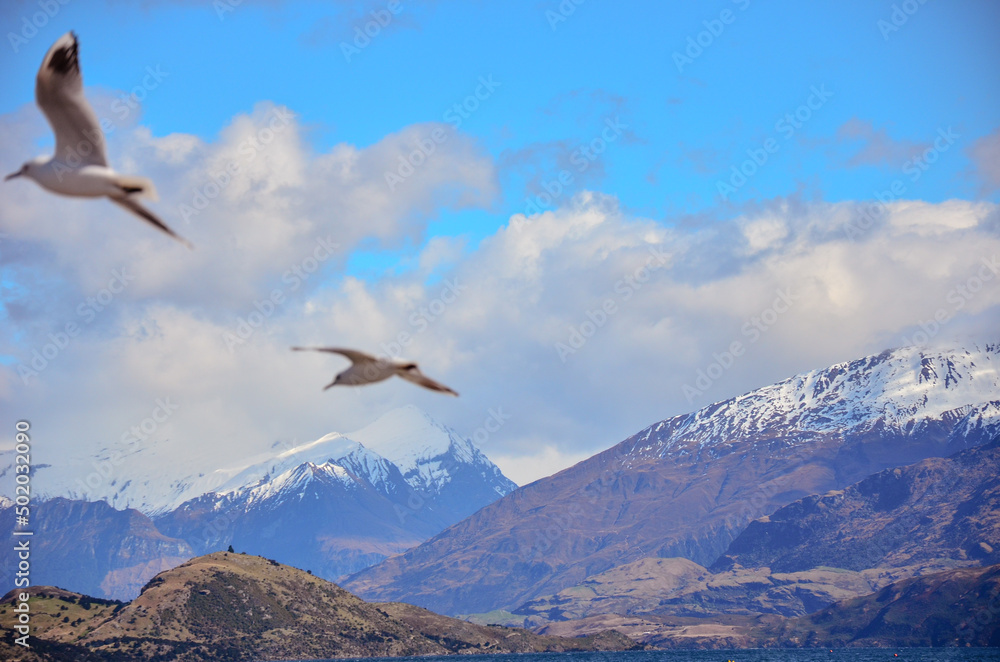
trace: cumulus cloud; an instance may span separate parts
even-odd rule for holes
[[[154,207],[168,223],[198,247],[190,253],[107,202],[61,198],[47,193],[25,179],[8,183],[0,207],[0,224],[9,237],[3,268],[17,273],[25,271],[63,272],[80,297],[102,287],[115,269],[128,269],[135,277],[121,297],[132,301],[159,296],[178,303],[219,308],[252,301],[271,286],[289,286],[298,276],[288,274],[315,255],[318,245],[330,246],[327,267],[338,262],[363,240],[393,246],[421,235],[427,222],[445,208],[458,209],[489,205],[497,191],[492,161],[467,137],[447,125],[431,123],[410,126],[364,149],[343,143],[317,155],[304,142],[292,110],[262,102],[249,114],[237,116],[212,144],[189,135],[152,136],[145,127],[116,131],[109,139],[111,161],[119,171],[150,176],[156,183],[162,201]],[[31,124],[35,131],[22,131],[28,113],[18,112],[0,135],[3,168],[17,169],[19,155],[33,155],[32,143],[43,129],[38,121]],[[385,177],[409,160],[418,163],[404,180],[391,187]],[[433,134],[444,138],[428,158],[419,153],[419,144]],[[32,263],[7,258],[26,246],[39,255]]]
[[[504,406],[511,418],[489,443],[517,480],[525,481],[562,467],[585,449],[588,454],[608,446],[647,423],[810,369],[905,343],[909,331],[944,306],[952,320],[936,333],[935,341],[961,341],[962,334],[988,334],[1000,317],[1000,285],[993,279],[958,306],[952,292],[1000,254],[995,205],[951,201],[937,205],[918,202],[899,203],[860,237],[847,231],[860,212],[853,204],[799,203],[780,199],[749,215],[709,230],[681,231],[622,213],[613,198],[586,193],[559,210],[526,218],[519,215],[456,265],[449,277],[462,290],[451,304],[432,306],[444,298],[443,286],[426,287],[407,277],[371,284],[353,282],[313,303],[331,323],[333,335],[376,345],[384,352],[403,351],[438,369],[472,407],[450,414],[468,431],[490,406]],[[707,387],[697,376],[730,350],[735,341],[743,346],[742,354]],[[406,333],[408,344],[395,344],[399,331]]]
[[[302,141],[294,117],[284,127],[270,125],[285,109],[265,103],[235,120],[211,143],[188,136],[155,137],[139,127],[111,141],[114,163],[156,179],[163,199],[158,208],[199,246],[192,253],[102,202],[60,199],[23,182],[0,201],[5,325],[0,352],[0,405],[7,420],[28,417],[46,444],[38,446],[40,463],[115,445],[165,397],[178,407],[142,444],[164,441],[196,465],[265,453],[275,442],[292,443],[361,427],[389,409],[412,402],[470,437],[497,410],[504,424],[478,441],[515,481],[526,483],[609,446],[648,424],[801,372],[902,344],[942,309],[949,319],[933,333],[933,342],[960,342],[965,334],[982,337],[1000,328],[1000,279],[990,270],[1000,252],[1000,212],[994,203],[898,201],[872,221],[856,203],[806,202],[793,197],[767,201],[735,218],[707,224],[672,224],[630,215],[612,197],[587,191],[560,199],[550,212],[514,216],[474,248],[444,237],[422,243],[409,268],[373,280],[344,275],[344,259],[368,237],[389,248],[422,236],[428,219],[445,207],[489,206],[497,194],[494,163],[458,132],[392,191],[385,180],[437,124],[411,126],[364,149],[345,144],[316,154]],[[397,379],[362,389],[320,390],[347,362],[336,356],[291,353],[290,345],[336,344],[418,360],[426,373],[461,392],[460,399],[445,398]],[[17,167],[12,155],[28,152],[33,134],[3,128],[31,119],[20,113],[0,123],[0,165]],[[25,381],[18,368],[31,365],[36,351],[47,364]],[[114,272],[135,276],[121,292],[111,293]],[[79,332],[51,355],[69,321]],[[337,245],[321,260],[316,248],[328,238]],[[233,162],[239,166],[227,184],[221,176]],[[743,351],[728,359],[736,342]]]

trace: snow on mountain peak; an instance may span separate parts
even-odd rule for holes
[[[970,345],[965,348],[946,350],[906,347],[808,372],[722,402],[715,403],[695,412],[658,423],[639,433],[640,443],[656,435],[658,441],[642,446],[639,451],[661,454],[676,446],[708,445],[780,428],[805,433],[861,431],[877,424],[905,432],[947,415],[969,417],[966,426],[1000,426],[1000,344]]]
[[[474,464],[488,461],[471,443],[450,429],[437,423],[421,410],[412,404],[388,412],[364,428],[349,434],[351,438],[395,464],[411,484],[422,489],[437,490],[450,479],[447,462],[442,462],[442,457],[451,462]]]
[[[246,505],[275,497],[290,494],[297,495],[300,499],[304,496],[305,490],[309,484],[316,480],[336,481],[349,488],[356,486],[356,482],[344,468],[331,462],[319,464],[308,461],[290,468],[271,479],[247,491]]]
[[[388,412],[353,436],[334,432],[312,441],[294,446],[277,441],[270,450],[234,460],[222,449],[208,444],[198,456],[187,454],[179,462],[177,447],[163,440],[121,449],[113,445],[90,454],[64,458],[59,463],[37,465],[36,489],[40,498],[64,497],[90,501],[102,500],[116,508],[135,508],[151,516],[164,514],[193,499],[212,493],[227,499],[247,495],[255,499],[285,491],[318,471],[336,474],[337,480],[367,483],[386,496],[416,489],[422,494],[436,494],[453,479],[455,470],[467,464],[476,468],[486,481],[505,480],[493,464],[467,440],[436,422],[418,408],[409,406]],[[0,476],[14,458],[0,460]]]
[[[240,468],[237,472],[234,468],[219,470],[232,476],[214,490],[220,494],[234,492],[250,485],[269,480],[291,469],[306,463],[324,464],[328,461],[338,459],[363,450],[359,443],[338,433],[334,432],[314,441],[292,447],[286,446],[280,453],[254,457],[240,463]]]

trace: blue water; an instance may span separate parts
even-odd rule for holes
[[[875,649],[842,648],[831,651],[827,649],[763,649],[672,651],[641,651],[623,652],[512,654],[464,656],[439,656],[388,658],[368,658],[383,660],[425,662],[457,662],[462,659],[468,662],[722,662],[978,662],[1000,662],[1000,648],[881,648]],[[339,660],[331,662],[346,662]]]

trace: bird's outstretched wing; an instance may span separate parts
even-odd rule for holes
[[[311,347],[292,347],[292,351],[315,351],[339,354],[348,358],[351,362],[356,364],[373,363],[380,362],[377,357],[355,350],[341,348]]]
[[[191,249],[195,248],[190,242],[177,234],[170,228],[152,213],[135,200],[129,197],[111,197],[109,199],[140,217],[158,228]]]
[[[418,370],[404,370],[397,373],[402,378],[434,391],[443,392],[458,397],[459,394],[450,388],[425,376]]]
[[[56,149],[55,158],[73,168],[88,165],[107,166],[104,136],[95,113],[84,96],[78,56],[78,42],[74,32],[68,32],[56,41],[45,56],[36,78],[36,102],[47,118],[55,135]]]

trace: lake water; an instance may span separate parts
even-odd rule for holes
[[[742,662],[1000,662],[1000,648],[882,648],[874,649],[842,648],[831,651],[827,649],[750,649],[732,650],[650,651],[583,653],[554,653],[503,655],[447,656],[389,658],[373,658],[398,662],[406,660],[418,662],[456,662],[460,660],[490,662]]]

